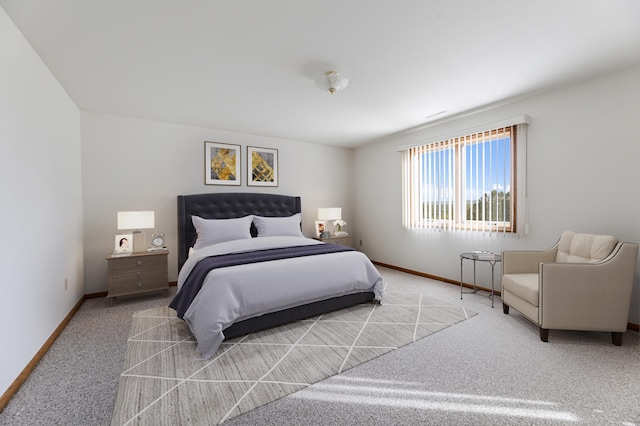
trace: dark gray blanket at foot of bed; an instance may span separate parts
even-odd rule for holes
[[[197,263],[172,301],[169,306],[176,311],[179,318],[183,318],[192,301],[194,300],[201,288],[208,273],[213,269],[282,259],[350,251],[355,249],[344,246],[335,244],[319,244],[317,245],[311,245],[288,247],[212,256],[202,259]]]

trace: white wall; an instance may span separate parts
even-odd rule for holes
[[[622,241],[640,242],[640,134],[638,124],[640,116],[640,66],[617,73],[578,84],[420,130],[389,138],[372,145],[358,148],[355,155],[356,239],[364,241],[361,249],[374,260],[454,280],[460,280],[459,253],[473,250],[540,249],[552,246],[565,228],[579,232],[612,234]],[[397,147],[479,125],[513,117],[523,113],[533,118],[528,130],[529,232],[523,239],[491,238],[473,233],[453,233],[404,230],[401,225],[401,159]],[[630,322],[640,324],[640,263],[636,271]],[[490,286],[488,268],[478,279],[485,288]],[[465,283],[472,280],[471,270],[465,272]]]
[[[0,311],[0,341],[2,365],[0,369],[0,394],[4,393],[53,332],[84,294],[80,143],[80,112],[7,16],[0,7],[0,194],[3,203],[0,212],[0,268],[2,272],[1,291],[4,302]]]
[[[116,212],[123,210],[155,210],[156,230],[165,233],[170,251],[169,262],[169,281],[177,280],[177,195],[220,192],[254,192],[302,196],[303,232],[312,237],[318,207],[343,207],[343,217],[349,225],[353,215],[353,150],[181,125],[102,114],[82,112],[82,147],[85,248],[85,280],[87,294],[106,291],[107,256],[113,251],[114,236],[118,233],[116,225]],[[242,186],[204,185],[204,140],[242,145]],[[255,187],[246,185],[246,146],[253,146],[279,149],[279,187]],[[153,232],[147,232],[147,241]]]

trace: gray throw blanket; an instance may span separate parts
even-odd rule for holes
[[[192,301],[194,300],[201,288],[205,278],[210,271],[214,269],[245,264],[269,261],[281,259],[291,258],[349,251],[354,251],[355,249],[340,245],[334,244],[319,244],[313,245],[297,246],[228,254],[207,257],[199,261],[188,276],[181,288],[169,305],[172,309],[176,310],[178,318],[183,318]]]

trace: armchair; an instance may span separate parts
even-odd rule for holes
[[[559,241],[551,248],[541,251],[503,251],[502,256],[501,296],[504,314],[508,314],[510,306],[540,327],[540,340],[547,342],[550,329],[598,331],[611,332],[613,345],[621,346],[622,336],[627,327],[632,290],[638,253],[638,244],[622,242],[611,236],[575,233],[571,231],[564,231]]]

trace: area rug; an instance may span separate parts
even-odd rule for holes
[[[462,307],[449,305],[424,294],[395,291],[387,284],[382,305],[364,304],[224,342],[216,354],[209,360],[199,360],[194,339],[183,320],[176,319],[175,312],[166,306],[135,313],[127,346],[124,370],[120,378],[112,425],[217,424],[300,390],[306,387],[476,315]]]

